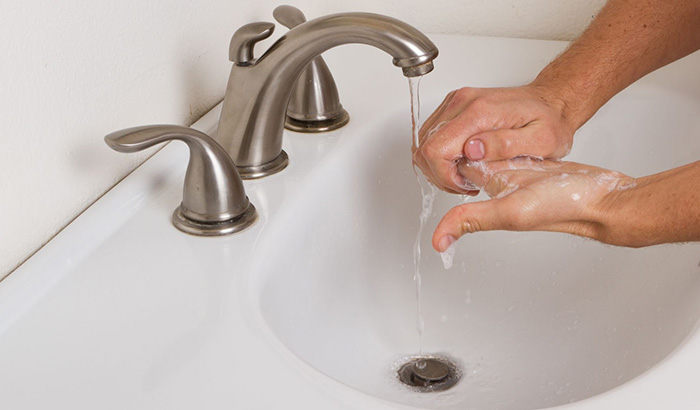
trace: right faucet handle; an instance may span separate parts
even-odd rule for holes
[[[295,83],[287,109],[285,128],[293,131],[311,133],[330,131],[341,127],[348,123],[349,116],[340,103],[337,87],[330,71],[323,58],[319,56],[310,62]],[[283,5],[276,8],[272,13],[276,21],[290,29],[306,22],[304,14],[297,8],[287,5]]]

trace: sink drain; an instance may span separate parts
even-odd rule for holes
[[[401,366],[398,371],[398,377],[401,382],[419,392],[437,392],[446,390],[452,387],[458,382],[461,375],[456,366],[449,360],[441,357],[429,356],[412,357],[409,361]]]

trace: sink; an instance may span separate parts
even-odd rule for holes
[[[700,315],[700,245],[692,244],[633,249],[611,246],[564,234],[541,232],[528,233],[488,232],[464,236],[458,243],[452,269],[445,269],[439,255],[430,246],[431,233],[444,212],[463,201],[459,196],[439,193],[421,241],[421,308],[425,326],[421,341],[417,328],[417,292],[414,280],[413,249],[421,206],[420,190],[410,159],[410,124],[405,109],[397,110],[356,136],[327,158],[280,217],[283,222],[261,242],[253,262],[260,315],[270,331],[288,353],[343,385],[394,403],[437,409],[490,409],[515,410],[538,409],[582,400],[618,387],[649,370],[678,348],[694,329]],[[572,159],[642,175],[691,161],[686,152],[700,153],[700,140],[688,146],[672,145],[661,151],[639,150],[639,146],[651,146],[665,120],[675,121],[678,129],[698,130],[699,101],[666,91],[646,82],[617,97],[579,133]],[[439,393],[420,393],[401,385],[395,376],[398,363],[419,352],[419,342],[424,353],[449,356],[461,367],[462,379],[453,389]],[[438,106],[438,99],[424,103],[424,109]],[[664,108],[683,100],[682,108]],[[655,118],[651,126],[639,118]],[[594,147],[607,145],[607,149],[597,152]]]
[[[700,243],[637,249],[616,248],[562,234],[489,232],[466,236],[458,242],[453,268],[447,270],[428,242],[440,215],[463,199],[440,193],[421,242],[421,306],[426,328],[419,341],[413,251],[422,203],[411,161],[408,82],[382,51],[364,46],[343,46],[324,53],[350,117],[349,125],[330,133],[314,135],[285,132],[283,146],[291,161],[287,169],[265,179],[244,181],[246,192],[261,218],[247,230],[228,237],[204,238],[184,234],[170,225],[171,212],[180,203],[188,152],[184,144],[169,144],[112,189],[0,284],[0,387],[3,408],[20,409],[276,409],[296,407],[312,410],[391,410],[413,408],[524,410],[562,405],[560,410],[699,409],[697,382],[700,366],[700,335],[694,331],[700,312]],[[570,159],[641,176],[699,159],[700,151],[699,53],[647,77],[612,100],[578,135]],[[434,72],[420,80],[424,114],[434,109],[448,91],[464,85],[501,86],[525,83],[566,46],[564,42],[431,35],[441,52]],[[397,382],[396,368],[420,350],[449,358],[461,368],[461,381],[442,393],[419,393]],[[215,132],[220,105],[192,126],[204,132]],[[658,137],[679,143],[659,144]]]

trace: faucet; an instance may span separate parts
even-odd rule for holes
[[[338,90],[332,75],[322,56],[318,56],[309,63],[297,80],[288,103],[285,128],[291,131],[306,133],[316,133],[332,131],[341,128],[349,122],[349,115],[340,102]],[[307,21],[302,11],[292,6],[283,5],[276,8],[273,13],[275,20],[289,29],[293,28]]]
[[[131,153],[143,150],[158,144],[172,140],[179,140],[187,144],[191,152],[184,181],[183,200],[173,213],[171,220],[176,228],[186,233],[199,236],[215,236],[226,235],[241,231],[252,225],[257,219],[257,212],[246,196],[244,187],[234,164],[228,154],[209,136],[195,129],[174,125],[149,125],[120,130],[109,134],[104,138],[107,145],[118,152]]]
[[[294,27],[276,42],[259,58],[254,58],[253,49],[256,43],[270,36],[274,29],[274,23],[258,22],[244,25],[235,32],[230,43],[229,57],[233,64],[225,95],[217,133],[214,139],[230,154],[242,179],[260,178],[280,171],[288,165],[288,156],[282,149],[282,138],[287,106],[296,81],[309,63],[326,50],[342,44],[359,43],[375,46],[391,55],[395,66],[402,68],[404,76],[415,77],[429,73],[433,68],[432,60],[439,54],[436,46],[421,32],[409,25],[396,19],[381,15],[368,13],[341,13],[317,18]]]

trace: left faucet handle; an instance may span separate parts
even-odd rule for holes
[[[274,32],[275,24],[268,22],[255,22],[244,25],[237,30],[232,37],[229,49],[229,60],[233,62],[237,65],[249,65],[253,63],[254,59],[254,47],[256,43],[271,36]]]
[[[133,153],[170,140],[180,140],[188,145],[190,153],[183,189],[183,200],[172,216],[172,222],[177,229],[190,234],[202,236],[215,236],[231,234],[242,230],[252,225],[258,219],[255,207],[248,201],[243,184],[233,161],[222,147],[206,134],[188,127],[173,125],[151,125],[125,129],[111,133],[104,138],[108,146],[118,152]]]

